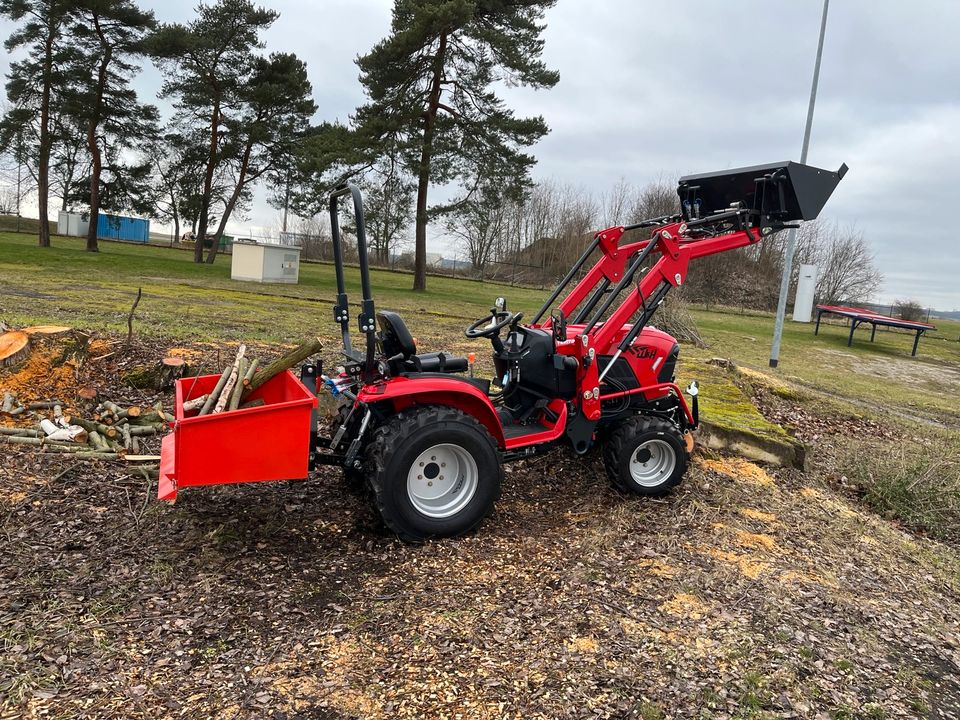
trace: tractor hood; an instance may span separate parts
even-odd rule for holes
[[[849,168],[844,164],[834,172],[791,161],[685,176],[679,180],[678,190],[684,219],[688,221],[708,218],[714,214],[740,208],[752,211],[761,216],[764,222],[782,223],[815,219]]]

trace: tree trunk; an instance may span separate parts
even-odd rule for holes
[[[48,216],[49,174],[49,161],[52,142],[50,130],[50,104],[52,77],[53,47],[56,31],[56,20],[52,17],[48,17],[41,95],[37,186],[38,196],[38,212],[39,218],[38,243],[40,247],[50,247],[50,229]],[[48,10],[51,14],[56,11]]]
[[[220,95],[215,93],[213,109],[211,115],[209,155],[205,172],[203,190],[198,221],[199,225],[196,235],[194,254],[194,262],[199,263],[203,262],[203,245],[207,230],[209,211],[211,200],[214,173],[216,168],[218,139],[218,132],[220,117]]]
[[[107,71],[112,58],[113,48],[105,44],[105,38],[100,27],[99,19],[95,14],[94,24],[104,50],[99,67],[95,104],[88,124],[87,137],[88,147],[91,157],[90,202],[90,219],[88,225],[86,245],[86,250],[90,252],[98,252],[97,228],[100,206],[99,187],[102,170],[102,156],[97,137],[97,131],[99,126],[104,92],[107,80]]]
[[[434,124],[439,105],[443,64],[448,38],[444,32],[440,37],[437,54],[434,60],[433,79],[427,108],[425,113],[418,181],[416,213],[415,248],[414,291],[426,291],[426,248],[427,202],[434,131]]]
[[[216,233],[213,239],[213,243],[206,260],[206,264],[212,264],[216,258],[219,247],[219,240],[223,233],[226,225],[246,182],[246,175],[252,150],[252,140],[248,140],[241,162],[236,186],[228,202],[220,219]]]

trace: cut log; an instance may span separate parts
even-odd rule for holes
[[[51,400],[49,401],[41,401],[30,403],[26,407],[27,410],[31,411],[43,409],[53,409],[57,405],[62,403],[58,400]]]
[[[26,333],[19,331],[10,331],[0,335],[0,366],[12,366],[24,360],[29,354],[30,337]]]
[[[130,418],[137,418],[141,415],[142,409],[138,406],[132,406],[126,410],[126,416]]]
[[[43,434],[42,431],[28,428],[6,427],[0,426],[0,435],[5,436],[16,436],[35,437],[39,437]]]
[[[23,328],[21,331],[29,335],[36,335],[50,337],[54,337],[68,333],[72,331],[71,327],[55,325],[39,325]]]
[[[246,372],[243,377],[243,386],[247,388],[250,384],[254,375],[256,372],[259,365],[259,358],[254,358],[251,362]]]
[[[89,434],[95,432],[103,436],[115,437],[119,431],[113,426],[109,426],[77,416],[67,416],[66,421],[71,425],[76,425],[81,427]]]
[[[321,351],[324,345],[318,338],[301,345],[289,353],[267,365],[254,375],[244,394],[248,395],[278,374],[294,366]]]
[[[41,445],[45,446],[70,447],[81,449],[87,446],[67,440],[53,440],[43,437],[15,436],[7,436],[6,439],[8,443],[14,444]]]
[[[155,435],[165,429],[165,426],[146,425],[142,426],[130,426],[130,435],[135,438],[138,437]]]
[[[122,426],[122,431],[123,445],[126,450],[131,450],[132,440],[130,433],[130,427],[127,423]]]
[[[124,459],[129,462],[138,462],[151,461],[155,462],[160,460],[162,456],[156,455],[139,455],[127,454]]]
[[[239,409],[244,409],[258,407],[266,405],[264,398],[255,398],[257,399],[250,400],[241,404]]]
[[[53,445],[45,442],[42,445],[43,452],[61,453],[70,453],[75,455],[79,453],[87,453],[95,451],[89,446],[90,445],[74,443],[70,445]]]
[[[201,409],[205,404],[210,396],[209,394],[205,394],[199,397],[183,402],[183,409],[184,413],[190,412]]]
[[[236,358],[232,366],[230,374],[221,394],[216,403],[213,410],[214,413],[220,413],[227,407],[234,387],[240,381],[239,372],[240,365],[244,358],[246,346],[241,343]]]
[[[223,389],[231,373],[232,365],[224,369],[218,382],[201,409],[199,414],[200,416],[208,414],[212,411],[221,394]]]
[[[134,427],[142,425],[159,425],[174,422],[175,418],[167,413],[159,414],[154,411],[144,413],[137,418],[137,422],[133,424]]]
[[[10,413],[14,407],[15,398],[13,394],[9,392],[5,392],[3,399],[2,406],[0,406],[0,412]]]
[[[238,409],[241,397],[244,387],[242,379],[245,378],[248,364],[246,359],[242,359],[238,369],[238,376],[242,381],[236,383],[230,397],[227,407],[230,411]]]

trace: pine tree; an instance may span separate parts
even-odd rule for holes
[[[429,216],[446,210],[427,206],[429,184],[446,183],[476,175],[479,166],[494,168],[498,175],[525,177],[536,160],[523,152],[549,131],[542,117],[518,118],[493,91],[495,83],[550,89],[560,78],[542,62],[544,12],[557,0],[395,0],[390,34],[357,62],[369,100],[354,116],[358,131],[373,147],[399,144],[410,173],[417,179],[414,291],[426,289],[426,229]]]
[[[115,158],[124,149],[141,143],[154,132],[158,114],[154,106],[140,104],[130,82],[139,70],[134,61],[144,53],[144,40],[156,24],[152,12],[141,10],[133,0],[76,0],[70,24],[71,35],[81,52],[74,74],[80,80],[71,99],[76,114],[84,121],[87,147],[91,161],[88,192],[90,217],[86,249],[92,252],[98,251],[97,220],[102,202],[102,176],[104,171],[105,145],[110,141]],[[115,184],[126,174],[136,174],[138,166],[122,166],[116,160],[113,164]]]
[[[264,47],[258,34],[269,27],[278,16],[275,12],[255,5],[249,0],[219,0],[214,5],[200,5],[197,9],[197,16],[189,25],[173,24],[161,26],[151,41],[151,51],[166,74],[162,95],[177,98],[179,113],[205,123],[207,130],[207,156],[203,173],[203,183],[198,212],[197,244],[193,261],[201,262],[213,203],[216,176],[224,161],[231,158],[225,155],[220,138],[228,110],[235,104],[253,68],[256,57],[254,50]],[[225,148],[235,150],[239,147],[234,144]]]
[[[30,142],[36,144],[36,177],[39,218],[38,242],[41,247],[50,247],[50,232],[48,216],[50,155],[55,139],[52,124],[52,109],[58,94],[69,82],[69,73],[65,72],[74,56],[74,50],[64,39],[64,32],[73,3],[63,0],[0,0],[0,15],[20,24],[6,40],[5,47],[8,51],[23,49],[27,56],[11,64],[7,77],[7,97],[14,108],[4,119],[4,137],[15,135],[16,126],[29,127]]]
[[[295,55],[288,53],[273,53],[267,58],[256,58],[250,77],[239,90],[238,96],[240,111],[239,116],[228,121],[225,142],[234,146],[230,155],[235,158],[235,186],[227,201],[214,237],[214,242],[207,256],[207,263],[213,263],[216,257],[220,238],[240,197],[257,180],[267,174],[294,153],[296,144],[302,139],[309,126],[309,119],[316,112],[305,64]]]

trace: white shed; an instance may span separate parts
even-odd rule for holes
[[[232,254],[231,279],[243,281],[287,283],[297,284],[299,277],[300,249],[295,247],[247,242],[236,240],[233,245]]]
[[[58,217],[58,234],[67,236],[82,237],[86,236],[88,232],[89,220],[84,218],[83,214],[60,211]]]

